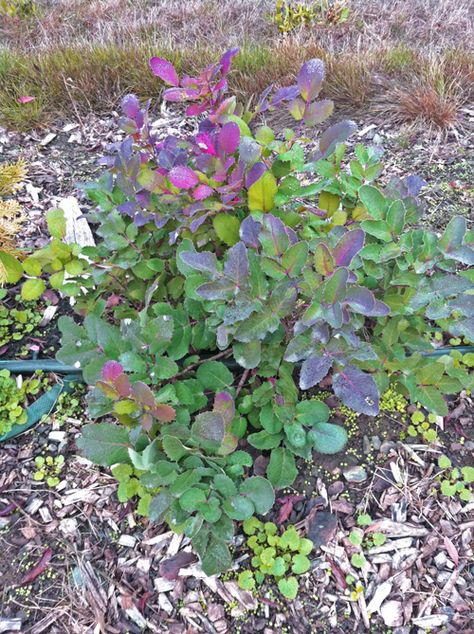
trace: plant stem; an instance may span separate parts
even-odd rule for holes
[[[211,361],[230,356],[232,349],[227,349],[216,354],[213,356],[208,358],[202,359],[196,362],[191,364],[183,370],[176,374],[172,379],[172,381],[185,374],[197,367],[203,363],[209,361]]]

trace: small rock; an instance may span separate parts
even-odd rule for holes
[[[363,450],[365,454],[369,454],[371,451],[371,443],[368,437],[369,436],[364,435],[363,438]]]
[[[434,558],[434,562],[437,568],[441,569],[445,567],[447,562],[447,555],[443,552],[439,552]]]
[[[363,467],[359,466],[354,466],[343,469],[343,475],[347,481],[352,482],[364,482],[367,478],[367,471]]]
[[[327,491],[329,496],[333,497],[339,495],[343,491],[345,487],[344,483],[340,480],[337,480],[329,485]]]
[[[374,450],[378,451],[381,447],[381,441],[379,437],[377,436],[372,436],[371,439],[372,447],[373,445]]]
[[[66,518],[61,521],[59,525],[59,529],[65,536],[74,534],[78,528],[78,521],[74,518]]]
[[[382,617],[386,626],[391,627],[395,627],[402,626],[404,617],[403,614],[403,605],[400,601],[391,600],[386,602],[381,606],[380,610],[380,614]]]
[[[48,439],[53,441],[60,442],[60,443],[64,441],[66,437],[66,432],[64,431],[51,431],[48,435]]]
[[[443,586],[447,583],[451,576],[451,573],[447,571],[442,571],[437,575],[436,579],[437,583],[441,586]]]
[[[128,535],[124,534],[123,536],[122,534],[118,541],[119,545],[121,545],[127,547],[132,548],[135,546],[136,542],[136,538],[130,535]]]

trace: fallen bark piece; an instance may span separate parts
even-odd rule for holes
[[[0,633],[2,634],[5,632],[17,632],[21,631],[22,624],[22,620],[19,618],[4,618],[0,617]]]
[[[84,217],[77,200],[74,196],[70,196],[61,200],[58,206],[64,213],[66,224],[66,231],[65,240],[67,244],[74,243],[83,246],[95,246],[95,241],[91,230],[87,221]]]
[[[393,585],[390,581],[386,581],[378,586],[372,598],[367,606],[367,611],[369,615],[379,611],[382,604],[389,595],[392,589]]]
[[[411,524],[394,522],[394,521],[388,518],[381,518],[366,528],[366,533],[377,532],[383,532],[388,537],[404,537],[406,536],[421,537],[425,536],[429,534],[429,530],[425,528],[412,525]]]
[[[403,613],[403,605],[400,601],[391,600],[383,604],[380,609],[380,614],[386,626],[391,627],[398,627],[403,625],[404,616]]]

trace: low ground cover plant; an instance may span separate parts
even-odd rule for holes
[[[435,359],[428,355],[452,336],[474,341],[473,236],[462,218],[453,218],[441,237],[417,224],[424,210],[417,196],[424,182],[415,177],[379,184],[383,167],[379,150],[357,144],[351,157],[344,143],[356,127],[350,120],[335,123],[314,138],[314,128],[332,115],[333,103],[320,97],[325,65],[315,58],[302,66],[294,86],[266,90],[253,111],[245,111],[227,91],[227,76],[237,50],[230,50],[197,77],[179,76],[168,60],[151,58],[151,71],[167,85],[163,97],[185,107],[186,116],[197,117],[197,130],[187,137],[157,138],[153,128],[150,102],[143,107],[133,94],[124,99],[121,126],[128,136],[103,159],[107,170],[100,180],[84,187],[97,208],[89,215],[99,242],[95,248],[64,243],[65,221],[58,209],[48,213],[51,242],[19,263],[27,278],[21,289],[24,300],[39,298],[48,285],[74,298],[78,318],[60,317],[61,347],[56,358],[81,369],[90,387],[89,414],[95,418],[114,417],[118,425],[107,420],[85,426],[78,447],[95,463],[111,467],[120,483],[119,499],[139,501],[139,512],[189,536],[207,574],[214,574],[230,567],[234,523],[269,511],[275,500],[274,490],[292,485],[298,473],[298,459],[342,451],[348,437],[345,428],[331,422],[329,409],[316,395],[323,378],[346,407],[372,417],[379,413],[379,394],[390,389],[439,416],[449,413],[445,395],[474,387],[468,368],[447,355]],[[295,127],[278,134],[265,124],[265,113],[285,106],[295,118]],[[263,475],[253,473],[253,463],[261,457],[269,460]]]
[[[0,369],[0,437],[10,432],[14,425],[21,425],[27,423],[27,407],[29,399],[34,399],[42,387],[42,382],[40,377],[33,377],[18,381],[5,369]]]

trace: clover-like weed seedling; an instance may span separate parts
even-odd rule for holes
[[[407,428],[407,434],[412,437],[422,436],[422,437],[426,442],[431,443],[436,441],[438,437],[436,430],[433,426],[436,422],[437,418],[434,414],[430,413],[426,416],[419,408],[411,416],[411,423]]]
[[[470,466],[466,466],[459,468],[453,467],[450,459],[446,455],[441,455],[438,460],[438,467],[444,471],[439,477],[441,484],[440,490],[443,495],[447,497],[454,497],[458,494],[460,501],[469,502],[473,499],[472,489],[468,486],[474,482],[474,467]]]
[[[253,516],[243,523],[243,529],[248,537],[247,544],[254,554],[251,560],[252,570],[248,569],[243,571],[239,574],[238,581],[240,588],[247,590],[253,590],[258,585],[262,584],[267,576],[273,577],[277,582],[278,588],[282,595],[291,600],[295,598],[298,592],[298,581],[294,575],[303,574],[309,570],[311,564],[307,556],[313,548],[312,540],[300,537],[295,527],[291,525],[279,536],[277,526],[271,522],[264,523]]]
[[[55,457],[48,455],[46,456],[36,456],[35,461],[37,468],[33,475],[34,481],[45,481],[50,488],[56,487],[60,481],[59,476],[64,464],[64,455],[59,455]]]
[[[14,425],[21,425],[27,422],[27,414],[25,406],[28,396],[37,394],[41,387],[41,379],[34,377],[30,378],[18,383],[8,370],[2,369],[0,372],[0,436],[8,433]]]
[[[349,540],[352,544],[360,549],[360,552],[356,552],[352,555],[351,560],[352,565],[356,568],[363,568],[367,562],[366,558],[362,551],[364,548],[368,549],[382,545],[386,542],[386,537],[383,533],[375,532],[365,535],[361,528],[354,528],[349,535]],[[362,514],[357,517],[357,524],[361,527],[370,525],[372,522],[372,517],[368,514]]]

